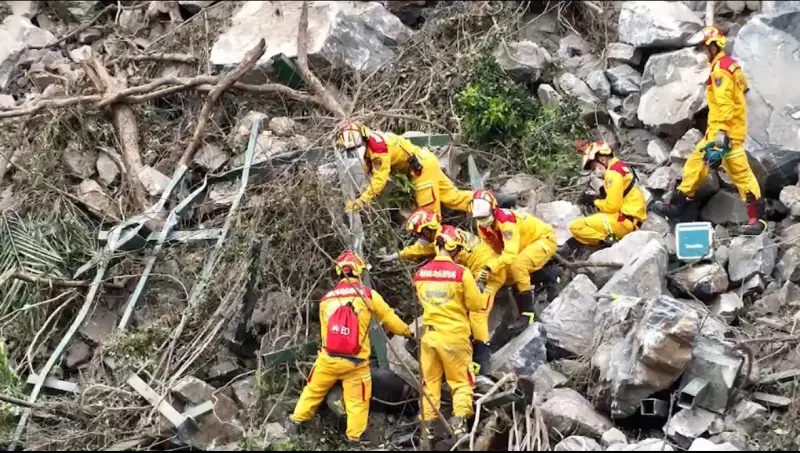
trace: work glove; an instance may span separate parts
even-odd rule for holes
[[[488,279],[491,272],[491,270],[488,266],[484,266],[478,273],[476,277],[476,280],[479,285],[481,284],[485,285]]]
[[[346,202],[345,210],[347,213],[351,213],[356,212],[360,210],[364,207],[365,203],[360,199],[356,199],[354,200],[350,200]]]
[[[598,198],[598,194],[593,191],[584,191],[581,195],[578,201],[578,205],[590,206],[594,206],[594,201]]]
[[[399,258],[399,254],[397,253],[391,253],[393,254],[389,254],[381,255],[378,257],[380,262],[385,264],[386,263],[390,263],[398,260]]]
[[[726,131],[721,130],[716,133],[714,143],[715,147],[720,149],[727,152],[730,148],[730,140]]]
[[[416,337],[416,327],[413,325],[408,323],[409,335],[406,337],[410,339],[415,339]]]

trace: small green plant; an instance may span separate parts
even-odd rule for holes
[[[548,174],[558,177],[568,177],[574,175],[578,161],[572,147],[575,140],[585,138],[587,129],[580,116],[580,110],[574,97],[566,97],[557,107],[543,107],[535,101],[524,87],[509,79],[490,52],[491,43],[473,57],[465,67],[467,84],[457,97],[456,109],[461,118],[461,135],[466,142],[475,147],[489,147],[496,152],[504,152],[514,165],[513,170],[537,174]]]

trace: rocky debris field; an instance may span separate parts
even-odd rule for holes
[[[573,201],[583,185],[598,182],[576,174],[571,142],[584,136],[607,141],[636,168],[649,201],[668,196],[680,180],[683,163],[704,134],[707,59],[681,43],[709,18],[728,32],[730,48],[749,78],[747,151],[769,205],[769,230],[759,237],[735,237],[732,227],[747,219],[743,203],[724,171],[711,173],[687,219],[714,223],[713,257],[699,262],[679,262],[668,222],[651,212],[641,230],[577,263],[563,261],[562,292],[527,330],[514,339],[493,337],[492,366],[498,385],[476,391],[478,414],[469,437],[445,440],[437,447],[479,450],[639,451],[797,449],[797,314],[800,295],[799,89],[791,77],[798,65],[800,2],[716,1],[547,2],[535,6],[512,2],[224,2],[183,0],[130,2],[68,1],[0,1],[0,201],[1,219],[0,276],[0,383],[3,444],[36,449],[142,449],[191,448],[207,450],[343,448],[341,389],[334,389],[313,428],[300,439],[288,439],[283,427],[313,362],[319,336],[315,300],[332,285],[330,258],[357,240],[368,258],[401,245],[400,227],[410,196],[399,179],[377,209],[346,220],[340,209],[365,178],[359,162],[327,152],[337,118],[354,115],[374,127],[429,141],[448,176],[467,188],[467,155],[479,162],[485,184],[555,227],[559,245],[569,239],[568,222],[585,214]],[[403,451],[417,448],[418,364],[402,338],[374,334],[372,413],[365,448]],[[567,130],[530,120],[522,142],[482,143],[464,133],[473,112],[463,107],[469,85],[490,85],[475,76],[475,54],[489,58],[502,72],[501,92],[515,92]],[[410,267],[372,263],[371,282],[407,322],[418,316],[409,282]],[[511,296],[500,293],[491,321],[493,335],[511,317]],[[550,154],[523,145],[546,141]]]

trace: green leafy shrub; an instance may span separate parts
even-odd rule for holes
[[[567,96],[557,107],[543,107],[532,97],[526,88],[508,78],[488,49],[488,45],[467,63],[465,70],[467,84],[457,97],[456,109],[461,118],[461,134],[466,143],[476,147],[488,147],[495,152],[503,152],[515,168],[511,170],[539,174],[545,173],[558,177],[571,177],[579,162],[572,146],[575,140],[585,138],[588,129],[580,116],[580,111],[575,98]]]

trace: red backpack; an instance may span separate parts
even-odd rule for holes
[[[352,304],[349,302],[338,307],[328,320],[327,333],[325,349],[329,354],[352,356],[356,355],[360,352],[359,319]]]

